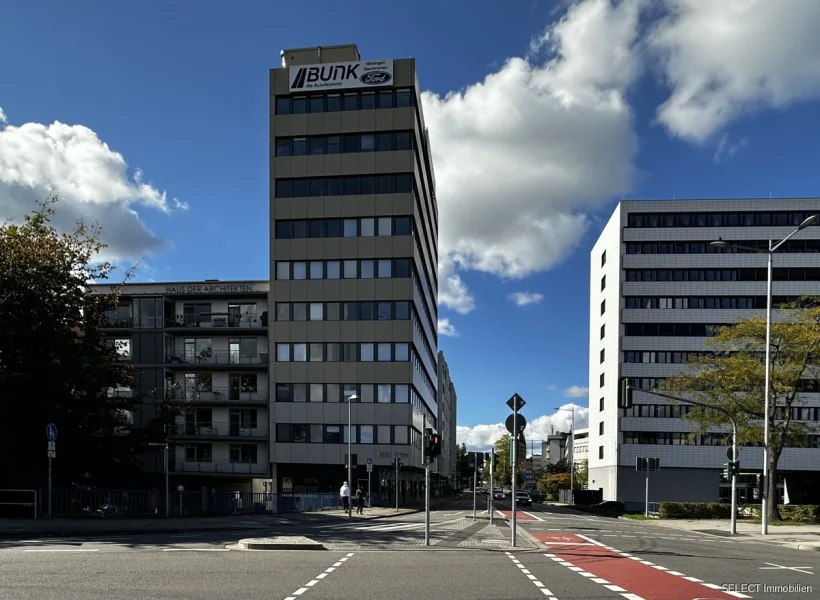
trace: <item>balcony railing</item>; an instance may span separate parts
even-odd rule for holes
[[[268,363],[268,353],[256,352],[250,353],[229,350],[219,351],[208,350],[193,355],[182,352],[172,355],[166,355],[165,362],[172,365],[176,364],[199,365],[259,365]]]
[[[133,319],[129,316],[117,316],[111,317],[109,316],[106,323],[102,326],[105,328],[129,328],[133,327]]]
[[[179,423],[175,424],[175,431],[177,436],[212,438],[219,437],[267,438],[267,423],[262,421],[258,421],[253,427],[248,424],[224,422],[200,423]]]
[[[254,402],[267,403],[269,399],[269,395],[267,390],[251,390],[241,387],[223,387],[219,388],[213,387],[206,390],[180,389],[166,390],[165,395],[166,400],[172,401],[206,403]]]
[[[266,475],[268,471],[268,464],[244,462],[233,462],[224,460],[204,461],[175,460],[176,473],[212,473]]]
[[[166,319],[165,326],[168,328],[201,328],[205,329],[222,328],[260,328],[267,327],[267,311],[260,314],[228,315],[178,315],[173,319]]]

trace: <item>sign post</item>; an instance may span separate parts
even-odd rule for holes
[[[493,503],[494,499],[494,491],[493,487],[494,473],[494,464],[495,452],[493,447],[491,452],[490,459],[490,473],[489,496],[489,521],[491,525],[494,523],[494,507]]]
[[[649,518],[649,473],[659,471],[660,469],[660,463],[659,458],[636,457],[636,471],[645,471],[645,516]]]
[[[368,457],[367,462],[368,486],[368,499],[367,503],[368,509],[371,505],[372,500],[371,493],[371,476],[373,465],[373,459]]]
[[[511,491],[512,495],[511,544],[512,548],[516,546],[517,533],[516,529],[517,525],[516,504],[516,480],[518,459],[517,454],[519,431],[523,432],[526,425],[526,420],[519,416],[519,411],[526,403],[522,397],[515,392],[506,403],[513,412],[507,420],[507,427],[511,434],[513,447],[512,452],[512,462]],[[519,419],[523,425],[519,430]]]
[[[399,507],[399,483],[400,473],[401,459],[396,452],[395,461],[395,508],[398,513]]]
[[[160,443],[149,443],[148,446],[157,447],[161,445],[164,449],[163,453],[164,459],[165,493],[165,514],[166,518],[170,518],[170,506],[169,483],[169,467],[168,463],[169,459],[169,450],[168,441]]]
[[[56,451],[57,429],[53,423],[49,423],[46,430],[47,438],[48,479],[48,499],[47,518],[50,519],[52,515],[52,459],[56,458]]]

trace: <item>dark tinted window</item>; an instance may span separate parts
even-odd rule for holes
[[[359,135],[345,135],[343,138],[343,153],[352,153],[359,152],[360,144],[360,139]]]
[[[392,91],[381,91],[378,95],[378,108],[393,108],[394,104],[394,96]]]
[[[341,219],[328,219],[326,227],[326,237],[341,237],[342,233],[342,223]]]
[[[335,196],[342,195],[343,188],[342,187],[342,178],[330,178],[326,180],[326,194],[329,196]]]
[[[344,99],[344,110],[348,111],[355,110],[359,110],[358,101],[358,94],[345,94]]]
[[[367,110],[374,109],[376,105],[375,102],[375,94],[371,92],[372,93],[363,93],[361,96],[361,110]]]
[[[293,180],[276,180],[276,197],[283,198],[289,198],[293,197]]]
[[[326,153],[327,143],[327,137],[311,137],[310,140],[310,155],[321,155]]]
[[[311,97],[309,102],[310,106],[310,113],[319,113],[324,112],[324,97],[319,96],[317,97]]]
[[[291,113],[291,98],[278,98],[276,102],[276,114],[283,115]]]
[[[396,187],[395,192],[398,193],[411,193],[413,190],[413,176],[409,174],[399,174],[395,176]]]
[[[308,147],[306,138],[295,138],[293,141],[293,156],[305,156],[308,152]]]
[[[276,156],[288,156],[292,155],[292,140],[285,138],[287,139],[278,139],[276,143]]]
[[[375,316],[374,303],[372,302],[361,302],[359,308],[359,320],[363,320],[367,321],[374,320]]]
[[[307,222],[303,220],[293,221],[293,238],[298,239],[306,238],[308,234],[307,226]]]
[[[394,223],[395,221],[394,230],[394,235],[410,235],[412,232],[412,222],[411,217],[396,217]]]
[[[307,111],[307,99],[304,97],[297,97],[293,98],[292,105],[292,114],[305,114]]]
[[[276,391],[276,400],[280,402],[290,402],[292,398],[290,385],[286,384],[277,384]]]
[[[344,195],[358,195],[360,192],[360,177],[346,177],[344,181]]]
[[[361,185],[360,193],[364,195],[368,195],[376,193],[376,180],[375,176],[361,176]]]
[[[326,221],[319,219],[315,219],[310,221],[310,238],[318,238],[325,237]]]
[[[309,180],[305,179],[293,179],[293,197],[304,197],[309,195]]]
[[[401,259],[395,259],[394,271],[393,276],[396,278],[407,278],[411,276],[411,270],[410,259],[403,258]]]
[[[345,302],[343,308],[343,320],[348,321],[353,321],[358,320],[359,316],[358,307],[358,302]]]
[[[379,133],[377,137],[377,151],[389,151],[393,150],[393,133]]]
[[[401,89],[396,91],[396,107],[412,107],[412,101],[411,90],[405,89]]]
[[[384,194],[393,193],[394,189],[394,176],[388,175],[379,175],[377,178],[377,187],[376,192],[380,194]]]
[[[327,139],[327,154],[336,154],[341,153],[341,136],[329,136]]]
[[[314,197],[326,195],[326,180],[319,178],[313,178],[309,180],[310,182],[310,195]]]
[[[399,301],[395,303],[395,320],[410,320],[410,306],[409,302],[405,301]]]
[[[341,110],[341,97],[338,95],[333,95],[327,97],[326,107],[328,112],[337,112]]]
[[[292,232],[293,230],[291,221],[276,221],[276,238],[281,239],[288,239],[292,237]]]
[[[412,149],[412,134],[409,132],[397,132],[395,135],[395,150],[408,150]]]

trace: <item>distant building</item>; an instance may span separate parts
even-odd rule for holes
[[[439,351],[438,356],[438,392],[437,396],[438,404],[438,432],[442,438],[442,451],[434,466],[434,470],[446,483],[439,483],[441,491],[446,491],[455,486],[457,445],[457,397],[455,387],[450,377],[449,368],[443,352]]]

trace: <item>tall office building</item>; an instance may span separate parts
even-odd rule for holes
[[[438,357],[438,418],[438,431],[442,439],[441,455],[435,461],[434,471],[440,480],[438,484],[438,491],[445,492],[456,486],[457,427],[457,397],[455,387],[450,377],[449,367],[443,353],[439,350]]]
[[[336,491],[346,478],[348,435],[352,436],[353,485],[372,483],[372,492],[391,503],[395,490],[394,459],[401,459],[399,495],[404,500],[420,498],[423,480],[422,439],[424,424],[435,429],[437,412],[437,257],[438,217],[433,170],[414,59],[362,60],[355,45],[283,50],[281,67],[270,71],[271,132],[270,259],[272,333],[270,387],[275,390],[271,414],[273,483],[279,492]]]
[[[729,495],[728,482],[721,480],[721,471],[727,460],[727,433],[716,428],[694,436],[695,427],[681,418],[687,410],[640,391],[658,386],[668,376],[686,369],[688,358],[705,350],[705,342],[722,325],[765,314],[767,286],[767,254],[718,248],[709,243],[719,239],[756,248],[766,248],[769,240],[779,241],[791,233],[805,218],[820,211],[820,199],[771,199],[755,200],[625,201],[618,205],[591,252],[589,383],[589,489],[603,488],[604,499],[644,506],[644,474],[635,471],[636,457],[660,457],[661,472],[652,474],[650,501],[716,501]],[[802,295],[820,295],[820,226],[803,230],[774,254],[773,296],[775,305]],[[785,449],[778,463],[792,502],[799,502],[820,461],[820,436],[811,437],[809,447]],[[740,451],[740,499],[755,500],[762,470],[762,448],[749,446]],[[804,395],[790,418],[816,424],[820,415],[820,381],[803,380]],[[622,410],[617,407],[618,378],[629,377],[635,389],[633,408]]]

